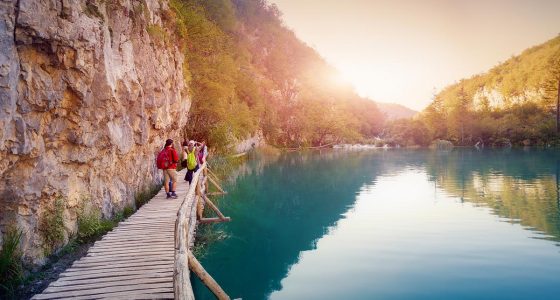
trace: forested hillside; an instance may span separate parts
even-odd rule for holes
[[[387,120],[396,120],[406,118],[411,118],[417,114],[418,112],[403,105],[395,103],[376,102],[379,109],[385,116]]]
[[[342,141],[356,141],[376,135],[382,127],[383,117],[374,102],[357,96],[352,89],[333,80],[336,73],[314,50],[303,43],[288,29],[282,24],[280,13],[276,6],[268,4],[265,0],[171,0],[170,5],[171,9],[165,19],[165,28],[152,28],[151,34],[160,35],[163,43],[176,43],[182,45],[186,57],[188,85],[193,99],[186,135],[198,139],[207,138],[213,146],[224,148],[261,130],[269,144],[284,147],[320,145]]]
[[[560,80],[560,36],[544,43],[526,50],[518,56],[514,56],[485,73],[458,82],[445,88],[434,97],[433,101],[421,114],[417,120],[397,123],[399,131],[406,130],[412,135],[403,138],[404,142],[413,140],[421,144],[426,144],[435,139],[445,139],[459,145],[472,145],[476,143],[490,145],[539,145],[557,144],[558,139],[556,119],[558,95],[558,87]],[[394,133],[398,128],[390,128]],[[415,127],[415,131],[408,128]]]

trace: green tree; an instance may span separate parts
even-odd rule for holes
[[[467,94],[465,90],[463,85],[461,85],[453,101],[448,121],[451,132],[459,140],[460,144],[465,145],[465,139],[470,123],[470,114],[471,98]]]
[[[551,102],[556,101],[556,106],[555,110],[556,112],[556,130],[557,134],[560,134],[560,50],[558,50],[550,57],[548,61],[547,72],[548,76],[544,83],[545,99]]]

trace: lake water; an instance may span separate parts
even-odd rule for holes
[[[232,218],[232,222],[212,226],[227,233],[227,238],[209,245],[201,263],[232,298],[253,299],[560,299],[560,198],[558,194],[560,169],[560,152],[539,150],[475,150],[457,149],[447,152],[424,150],[376,150],[353,152],[332,150],[321,152],[294,153],[264,158],[253,158],[237,170],[233,180],[225,186],[230,193],[219,201],[222,212]],[[197,299],[214,299],[204,286],[195,278],[194,285]]]

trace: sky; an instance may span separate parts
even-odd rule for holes
[[[294,31],[299,38],[318,51],[327,61],[341,72],[341,77],[353,85],[359,94],[377,101],[398,103],[420,111],[430,103],[434,93],[459,80],[485,71],[530,47],[544,42],[560,34],[560,0],[334,0],[268,0],[278,6],[282,12],[285,25]]]

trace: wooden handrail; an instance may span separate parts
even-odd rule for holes
[[[175,299],[188,300],[194,300],[194,295],[190,281],[190,275],[189,268],[192,269],[203,282],[214,294],[219,300],[227,300],[231,298],[227,295],[196,259],[189,250],[189,233],[195,229],[198,204],[198,200],[204,201],[207,183],[208,176],[201,176],[207,167],[206,161],[193,176],[189,189],[178,211],[175,226],[175,254],[174,277],[174,295]],[[220,213],[221,219],[229,221],[229,218]],[[217,209],[213,203],[209,205],[212,209]]]
[[[174,293],[175,299],[179,299],[194,300],[194,296],[190,280],[189,264],[188,260],[189,244],[189,232],[190,228],[189,224],[193,215],[192,216],[193,208],[196,212],[196,188],[198,185],[200,175],[206,167],[206,163],[205,162],[193,176],[189,189],[178,211],[175,226],[175,254],[174,277]],[[193,202],[193,205],[188,205]]]

